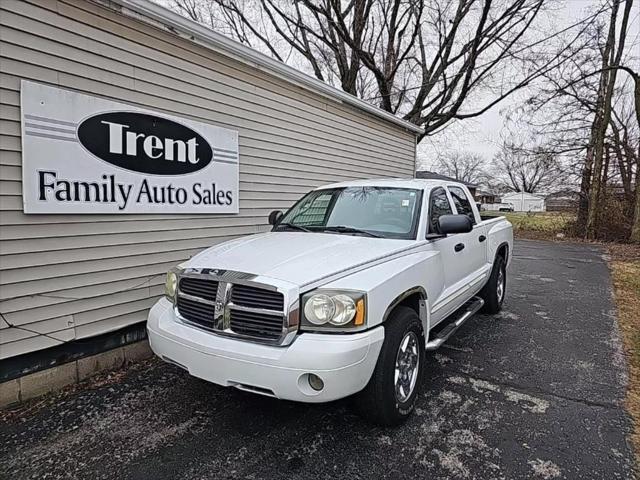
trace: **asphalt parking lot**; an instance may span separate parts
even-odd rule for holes
[[[504,311],[497,317],[474,316],[442,349],[428,357],[427,384],[418,401],[416,413],[405,425],[394,429],[373,428],[351,412],[348,400],[322,405],[293,404],[206,384],[169,365],[150,361],[86,385],[72,393],[60,395],[3,420],[0,432],[0,478],[185,479],[249,478],[253,479],[392,478],[510,479],[539,478],[597,479],[632,478],[632,452],[626,439],[631,427],[622,405],[626,380],[624,358],[616,327],[609,276],[601,251],[596,247],[519,240],[509,275],[508,293]]]

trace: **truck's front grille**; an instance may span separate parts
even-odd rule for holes
[[[227,335],[242,337],[251,340],[275,344],[279,344],[290,330],[285,309],[285,298],[282,292],[266,286],[262,288],[257,284],[250,285],[232,282],[244,280],[240,277],[228,276],[228,271],[223,271],[219,274],[210,274],[199,271],[190,274],[185,273],[179,279],[176,303],[177,314],[185,321],[205,329]]]
[[[279,311],[283,311],[284,305],[284,296],[279,291],[268,290],[246,285],[233,285],[231,292],[231,302],[236,305],[254,308],[259,308]]]
[[[246,311],[238,310],[232,308],[230,311],[230,327],[232,331],[239,334],[268,339],[276,340],[282,335],[283,327],[283,319],[282,315],[268,315]]]
[[[213,329],[214,323],[214,313],[215,308],[214,305],[210,305],[186,298],[187,297],[178,296],[177,303],[178,312],[183,318],[191,322],[208,329]]]

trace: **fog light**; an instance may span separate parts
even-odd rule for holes
[[[308,376],[308,380],[309,384],[313,390],[317,391],[321,391],[324,387],[324,383],[322,379],[318,376],[314,374],[309,374]]]

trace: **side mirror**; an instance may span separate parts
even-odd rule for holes
[[[274,210],[269,214],[268,219],[269,224],[274,226],[279,222],[283,215],[283,212],[279,210]]]
[[[439,233],[444,234],[450,234],[467,233],[473,230],[473,224],[471,220],[467,215],[461,214],[449,214],[440,216],[438,220],[439,228]]]

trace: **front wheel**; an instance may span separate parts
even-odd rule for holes
[[[404,307],[398,307],[385,324],[385,339],[375,369],[367,386],[355,398],[357,407],[363,417],[381,426],[392,426],[403,422],[413,411],[417,395],[421,388],[425,357],[424,336],[420,319],[414,310]]]
[[[479,295],[484,301],[484,305],[482,309],[482,313],[494,314],[498,313],[502,307],[506,292],[506,265],[503,257],[499,256],[495,260],[490,277],[487,283],[480,292]]]

